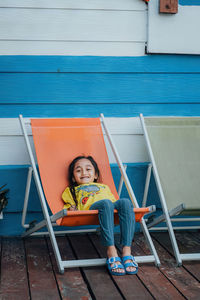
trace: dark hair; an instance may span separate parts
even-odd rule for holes
[[[68,168],[68,175],[69,187],[74,200],[77,207],[77,201],[75,193],[75,186],[77,186],[77,184],[78,183],[74,182],[74,174],[73,176],[75,165],[79,160],[84,159],[88,159],[91,163],[93,166],[95,170],[95,174],[97,175],[97,179],[94,179],[94,182],[97,182],[99,178],[100,174],[100,172],[98,166],[96,162],[93,158],[92,156],[86,156],[82,155],[75,158],[73,160],[70,164]]]

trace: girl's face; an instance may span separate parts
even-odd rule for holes
[[[78,185],[85,184],[89,183],[94,182],[95,179],[97,179],[97,176],[95,172],[95,169],[90,160],[84,158],[79,160],[75,163],[73,174],[73,179]]]

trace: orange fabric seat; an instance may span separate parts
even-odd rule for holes
[[[117,199],[119,198],[113,179],[110,167],[102,130],[101,123],[99,118],[70,118],[68,119],[32,119],[31,123],[34,142],[41,180],[47,202],[53,214],[57,213],[63,209],[64,204],[61,198],[62,193],[68,184],[67,175],[68,165],[76,156],[83,155],[91,155],[98,164],[101,176],[101,182],[108,185]],[[68,211],[66,216],[56,221],[58,225],[73,226],[90,225],[94,225],[98,224],[98,211],[91,210],[93,211]],[[144,214],[150,211],[148,208],[134,208],[137,223],[139,222]],[[115,223],[118,223],[118,219],[117,212],[115,212]]]
[[[66,217],[62,218],[60,225],[69,226],[78,226],[91,224],[93,225],[97,225],[99,224],[98,217],[98,211],[96,210],[91,210],[87,211],[68,211]],[[141,219],[144,215],[145,214],[149,212],[149,208],[147,207],[143,208],[134,208],[136,222],[140,222]],[[118,214],[116,209],[114,215],[114,220],[115,224],[118,224],[119,222]]]

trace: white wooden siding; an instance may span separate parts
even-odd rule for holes
[[[139,162],[144,162],[149,161],[147,151],[145,148],[144,139],[140,122],[139,118],[106,118],[106,120],[114,141],[121,157],[124,162],[130,162],[134,163]],[[29,164],[29,159],[25,144],[24,138],[23,138],[19,121],[17,118],[0,118],[0,165],[18,165]],[[115,160],[108,146],[107,148],[110,161],[110,163],[115,163]],[[28,132],[32,146],[33,148],[33,142],[32,137],[31,128],[32,127],[28,126]],[[30,119],[24,119],[27,121]],[[106,143],[108,145],[108,144],[107,140]]]
[[[200,36],[198,31],[200,27],[200,6],[183,6],[179,5],[177,14],[159,14],[159,0],[152,0],[149,2],[148,17],[148,31],[147,52],[152,53],[194,54],[200,54]]]
[[[0,7],[16,7],[21,8],[25,7],[30,8],[48,8],[59,9],[57,8],[66,9],[96,9],[127,10],[139,10],[144,9],[145,5],[141,0],[86,0],[33,0],[17,0],[19,1],[13,0],[0,0]]]
[[[97,42],[88,42],[83,41],[79,42],[73,41],[74,42],[64,41],[28,41],[18,41],[0,41],[0,51],[2,55],[66,55],[79,56],[83,55],[114,56],[140,56],[144,54],[144,42]]]
[[[94,55],[129,56],[144,55],[145,51],[147,14],[147,5],[141,0],[97,0],[93,1],[89,0],[85,1],[79,0],[67,1],[39,0],[35,1],[21,0],[17,1],[11,0],[4,1],[0,0],[0,55]]]
[[[109,11],[95,10],[97,11],[87,10],[65,10],[23,9],[16,9],[8,8],[0,11],[0,33],[1,39],[14,40],[47,40],[64,41],[62,40],[75,41],[120,41],[145,41],[145,32],[142,24],[144,24],[146,19],[143,12],[139,12]]]

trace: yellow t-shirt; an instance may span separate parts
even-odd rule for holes
[[[117,201],[114,196],[111,192],[109,187],[107,185],[96,183],[88,183],[90,184],[86,184],[80,185],[75,187],[75,191],[76,197],[78,203],[77,208],[79,210],[89,210],[90,206],[95,202],[100,201],[98,200],[108,199],[112,201],[113,202]],[[62,195],[62,198],[65,203],[64,208],[67,209],[69,208],[73,205],[75,205],[75,203],[69,187],[67,187],[64,191]]]

